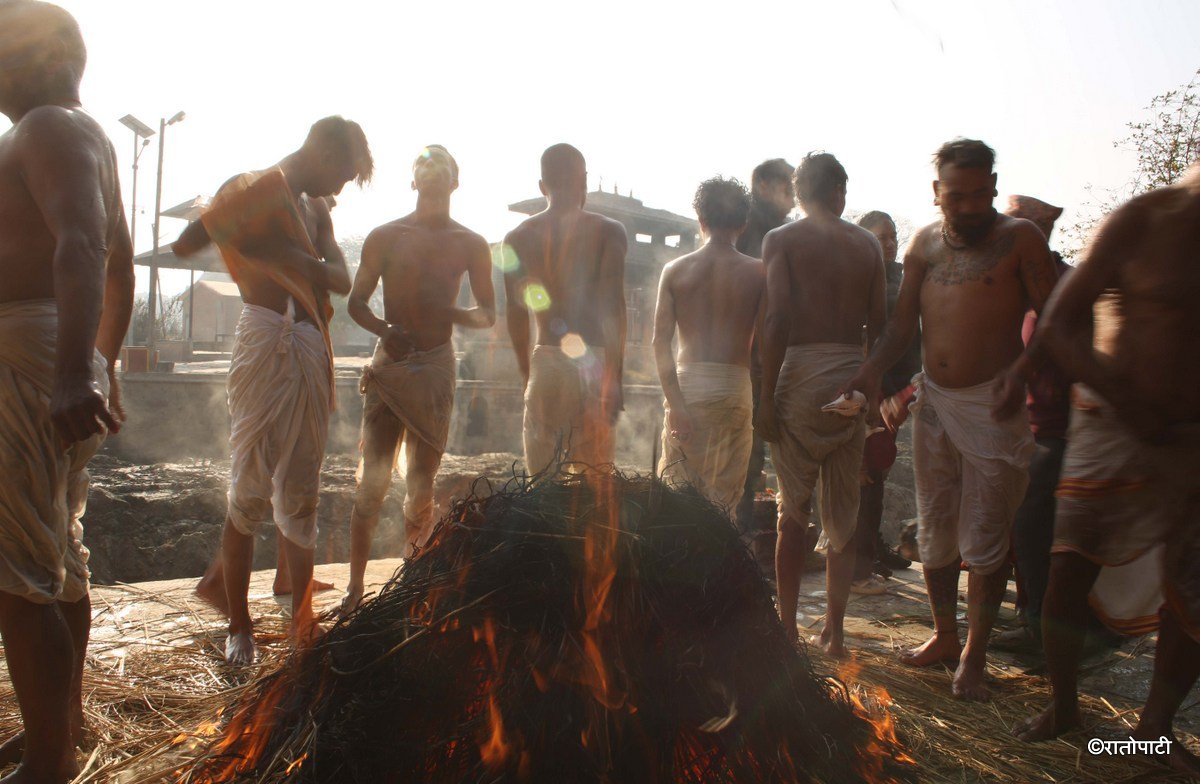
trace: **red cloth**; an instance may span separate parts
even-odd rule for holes
[[[1069,418],[1070,400],[1070,385],[1055,365],[1047,363],[1028,381],[1027,403],[1030,417],[1030,428],[1035,437],[1065,437]],[[1023,342],[1027,345],[1035,330],[1037,321],[1037,314],[1031,310],[1026,313],[1022,331]]]

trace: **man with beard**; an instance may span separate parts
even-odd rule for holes
[[[763,161],[752,171],[750,212],[746,227],[737,240],[736,251],[761,260],[763,240],[768,232],[785,224],[796,203],[792,179],[794,168],[785,159],[777,158]],[[761,482],[765,460],[765,444],[756,430],[753,438],[742,495],[736,507],[736,522],[744,535],[753,535],[752,546],[757,555],[764,544],[768,559],[774,556],[774,525],[769,531],[770,538],[761,542],[755,521],[754,508],[755,497]],[[761,354],[761,336],[756,333],[750,355],[750,375],[752,386],[754,416],[757,416],[762,377]]]
[[[98,123],[80,106],[79,87],[87,59],[78,23],[64,9],[41,2],[0,1],[0,109],[14,124],[0,139],[0,618],[6,664],[25,729],[0,746],[0,767],[21,763],[3,782],[57,784],[73,779],[78,770],[74,748],[83,740],[82,678],[91,623],[88,552],[81,542],[83,513],[89,487],[87,464],[109,432],[117,432],[122,418],[114,366],[131,317],[134,282],[132,248],[123,210],[114,149]]]
[[[989,698],[984,676],[988,639],[1007,585],[1010,530],[1028,482],[1027,469],[1035,447],[1024,410],[1000,420],[992,418],[992,382],[1023,353],[1021,331],[1027,306],[1040,312],[1058,277],[1044,236],[1032,222],[998,214],[992,203],[997,191],[993,150],[979,140],[957,139],[942,146],[933,157],[937,175],[932,188],[944,219],[920,230],[909,245],[897,307],[861,372],[845,386],[878,400],[882,375],[904,354],[921,323],[924,360],[914,404],[913,445],[921,555],[936,633],[923,645],[902,655],[903,661],[916,667],[957,660],[952,692],[959,698],[981,700]],[[965,648],[959,641],[956,620],[959,563],[968,563],[968,634]]]
[[[363,372],[362,470],[351,515],[351,564],[346,596],[339,610],[345,616],[362,601],[366,566],[381,507],[390,484],[400,448],[405,448],[405,557],[409,557],[428,540],[432,525],[434,480],[446,446],[454,400],[456,369],[452,340],[454,325],[484,329],[495,323],[494,293],[491,278],[491,256],[486,240],[450,218],[450,197],[460,182],[457,162],[443,146],[430,145],[414,160],[412,188],[418,192],[415,212],[376,229],[368,235],[348,303],[348,312],[359,325],[380,338],[372,362]],[[467,275],[478,307],[466,309],[456,306],[463,275]],[[385,319],[374,315],[368,301],[382,278]]]
[[[1019,407],[1025,380],[1043,359],[1050,359],[1077,382],[1059,491],[1049,582],[1043,608],[1043,643],[1053,691],[1052,705],[1017,729],[1018,736],[1031,741],[1054,737],[1079,725],[1077,675],[1088,595],[1103,566],[1128,563],[1165,542],[1160,579],[1164,596],[1151,690],[1132,737],[1139,741],[1170,740],[1169,747],[1152,750],[1181,772],[1200,777],[1200,761],[1173,737],[1173,718],[1200,674],[1200,444],[1200,366],[1194,361],[1198,334],[1195,304],[1200,294],[1200,267],[1195,260],[1200,241],[1200,163],[1195,163],[1179,183],[1135,198],[1108,217],[1083,261],[1057,291],[1025,355],[1004,378],[998,408],[1003,411]],[[1156,564],[1150,563],[1142,580],[1153,579]]]
[[[533,475],[552,467],[559,454],[571,468],[612,464],[615,423],[623,407],[622,376],[626,326],[624,273],[628,237],[622,223],[585,209],[587,173],[583,155],[570,144],[555,144],[542,153],[540,187],[548,202],[545,210],[529,218],[507,235],[503,246],[508,329],[526,389],[523,434],[526,470]],[[537,321],[537,342],[530,350],[530,315]]]

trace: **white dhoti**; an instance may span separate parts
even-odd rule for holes
[[[380,341],[369,368],[364,369],[360,390],[364,396],[363,429],[364,446],[371,440],[371,428],[382,418],[393,418],[401,423],[403,444],[392,444],[389,459],[381,460],[374,454],[368,466],[366,454],[354,504],[357,513],[366,516],[377,514],[390,485],[397,448],[403,445],[406,494],[404,508],[406,527],[421,532],[432,523],[434,477],[447,441],[455,393],[456,365],[453,347],[450,342],[426,351],[414,351],[399,362],[390,358]],[[437,457],[418,455],[418,448],[435,453]]]
[[[780,440],[771,448],[779,485],[778,514],[780,523],[807,525],[807,510],[815,488],[819,504],[822,527],[834,552],[841,552],[850,541],[856,528],[860,493],[859,475],[865,438],[865,413],[850,417],[820,408],[836,399],[841,388],[855,375],[864,360],[862,347],[846,344],[807,344],[788,347],[779,375],[775,392],[775,405]]]
[[[532,475],[541,472],[553,463],[561,447],[564,460],[580,466],[601,466],[613,463],[614,427],[601,410],[601,387],[604,365],[604,349],[589,346],[580,358],[571,358],[560,347],[539,345],[532,351],[529,383],[526,389],[523,434],[526,468]]]
[[[0,591],[40,604],[77,601],[88,595],[88,551],[82,544],[82,526],[80,520],[85,509],[89,480],[86,464],[104,440],[101,434],[64,448],[50,418],[57,335],[57,308],[54,300],[35,300],[0,304]],[[96,351],[92,370],[103,394],[109,393],[105,359]]]
[[[316,543],[320,477],[332,400],[329,378],[329,359],[321,329],[307,321],[295,322],[291,302],[287,315],[254,305],[245,305],[237,326],[228,385],[228,398],[231,421],[232,468],[229,495],[229,516],[237,531],[252,534],[258,524],[273,518],[282,535],[301,548],[313,549]]]
[[[662,455],[659,466],[660,473],[668,482],[691,484],[719,507],[730,511],[742,497],[753,437],[753,395],[749,369],[744,366],[723,363],[699,362],[678,366],[679,383],[693,428],[690,438],[683,443],[670,434],[670,410],[667,406],[662,437]]]
[[[993,394],[991,381],[966,388],[951,389],[938,386],[921,373],[917,381],[917,398],[910,407],[914,415],[913,436],[913,457],[918,517],[918,541],[923,565],[929,570],[964,561],[978,574],[990,574],[1007,561],[1012,524],[1029,482],[1028,470],[1035,448],[1026,410],[1002,423],[992,419]]]

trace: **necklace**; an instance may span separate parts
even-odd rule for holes
[[[966,250],[969,246],[965,244],[961,245],[955,245],[951,240],[947,232],[945,222],[942,223],[941,230],[941,235],[944,242],[951,250],[957,251]]]

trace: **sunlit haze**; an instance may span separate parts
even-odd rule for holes
[[[1070,225],[1088,197],[1086,186],[1114,187],[1128,179],[1134,157],[1112,145],[1153,96],[1188,81],[1200,62],[1200,4],[1186,0],[1155,2],[864,2],[610,3],[577,5],[558,2],[394,4],[342,0],[338,3],[145,0],[61,0],[80,21],[90,53],[82,99],[116,144],[128,204],[133,134],[116,121],[129,112],[151,126],[183,109],[188,117],[166,131],[163,207],[212,191],[232,173],[267,166],[298,146],[312,120],[335,112],[362,123],[377,159],[377,179],[363,191],[348,186],[334,215],[337,235],[354,237],[413,208],[409,163],[424,144],[442,143],[457,157],[463,171],[452,214],[493,241],[519,220],[505,205],[537,195],[538,157],[548,144],[567,140],[586,154],[591,182],[687,216],[696,184],[717,172],[747,180],[754,164],[779,155],[794,163],[813,148],[834,152],[849,170],[849,210],[881,209],[918,224],[933,219],[930,154],[943,140],[960,135],[982,138],[997,149],[1000,195],[1021,192],[1067,207],[1060,225]],[[157,137],[140,160],[137,251],[150,249]],[[165,272],[163,289],[171,294],[186,285],[187,273]],[[173,239],[184,224],[164,218],[163,241]]]

